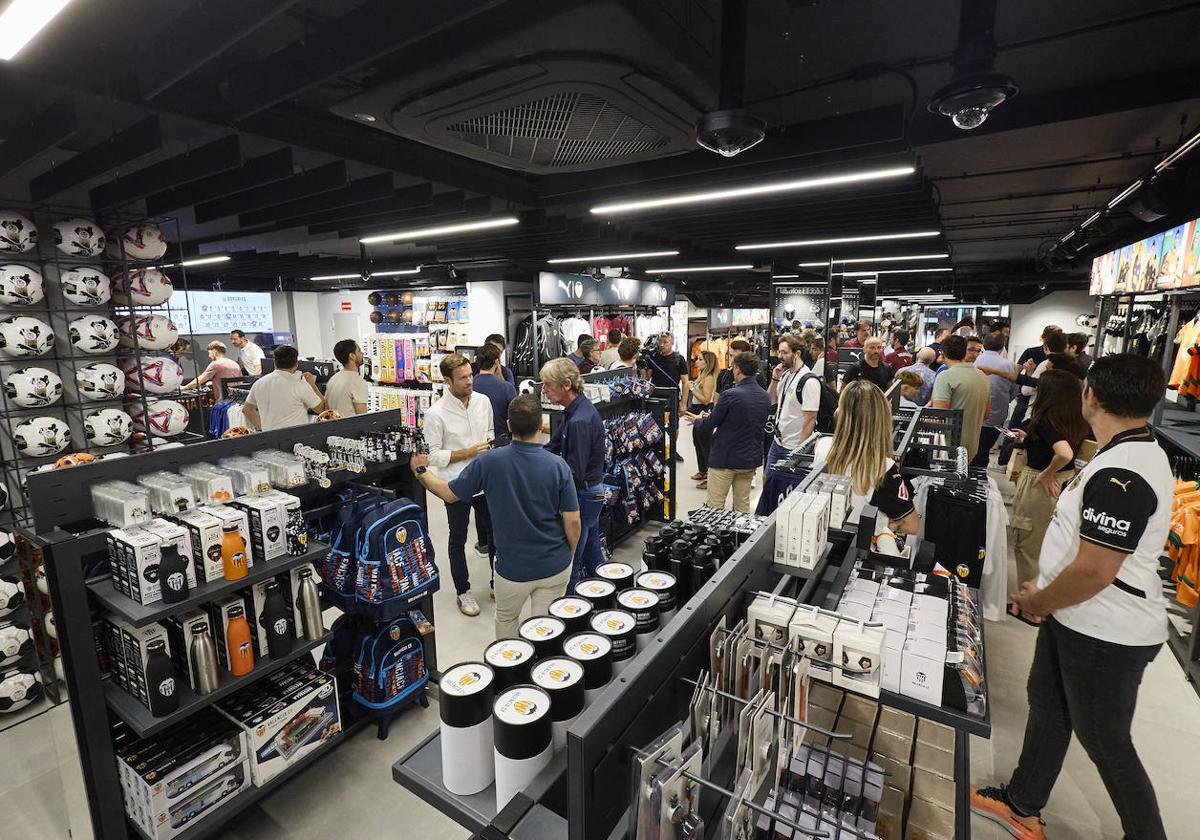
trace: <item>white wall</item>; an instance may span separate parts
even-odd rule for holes
[[[1010,350],[1018,355],[1029,347],[1040,345],[1040,335],[1044,327],[1051,324],[1059,326],[1066,332],[1093,332],[1080,327],[1075,323],[1078,315],[1095,313],[1095,300],[1084,291],[1062,291],[1050,293],[1032,304],[1010,306],[1012,333],[1009,344]]]
[[[328,357],[323,349],[319,311],[319,294],[314,292],[290,292],[290,314],[292,322],[292,330],[296,339],[298,351],[301,357]]]
[[[320,337],[320,357],[325,358],[333,358],[333,345],[342,338],[353,338],[357,340],[368,331],[369,324],[368,317],[372,308],[368,301],[369,291],[364,290],[343,291],[318,294],[317,313],[318,333]],[[358,326],[353,326],[356,318]]]
[[[505,281],[497,281],[466,282],[469,311],[468,333],[470,345],[482,345],[486,337],[493,333],[506,333],[505,324],[506,319],[504,298],[506,286]]]

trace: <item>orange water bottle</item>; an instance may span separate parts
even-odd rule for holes
[[[254,659],[250,631],[243,608],[239,606],[229,608],[226,632],[226,639],[231,673],[235,676],[242,676],[251,672],[254,667]]]
[[[248,573],[248,568],[246,554],[246,542],[236,524],[224,526],[222,543],[221,547],[224,576],[225,580],[236,580],[246,577]]]

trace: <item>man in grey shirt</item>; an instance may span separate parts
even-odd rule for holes
[[[990,392],[990,413],[985,419],[980,435],[979,449],[970,466],[988,467],[990,452],[1008,418],[1011,401],[1020,394],[1020,386],[1004,377],[992,374],[988,376]],[[983,340],[984,349],[974,364],[978,368],[985,368],[1016,373],[1018,368],[1015,363],[1005,358],[1002,354],[1004,347],[1004,337],[1001,332],[995,331],[988,334]]]

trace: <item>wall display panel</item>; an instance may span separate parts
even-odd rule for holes
[[[537,304],[541,306],[571,305],[596,306],[635,305],[658,306],[669,306],[675,303],[675,286],[671,284],[631,278],[618,278],[602,277],[598,279],[590,275],[568,274],[542,271],[539,275]]]
[[[1125,294],[1194,287],[1200,284],[1200,220],[1193,220],[1093,258],[1089,289],[1091,295]]]
[[[823,324],[826,311],[827,288],[825,284],[792,284],[774,286],[774,308],[772,314],[776,327],[790,326],[793,321],[798,321],[803,325]]]

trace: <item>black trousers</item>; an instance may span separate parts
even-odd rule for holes
[[[697,471],[701,473],[707,473],[708,467],[708,458],[712,443],[713,435],[711,428],[707,431],[702,431],[698,422],[693,427],[693,441],[697,458]],[[698,414],[707,410],[711,410],[712,406],[694,402],[688,407],[693,413]]]
[[[1062,767],[1073,732],[1097,768],[1121,821],[1127,840],[1166,840],[1154,790],[1131,740],[1131,725],[1143,672],[1162,646],[1125,646],[1102,641],[1066,628],[1051,617],[1041,625],[1028,682],[1029,714],[1021,756],[1007,789],[1010,802],[1020,813],[1037,814],[1045,806]]]
[[[977,453],[975,457],[970,461],[970,466],[976,466],[986,468],[990,460],[990,452],[993,446],[1000,435],[999,429],[995,427],[983,426],[981,429]]]
[[[447,551],[456,592],[460,595],[470,590],[469,572],[465,550],[469,528],[471,511],[475,509],[477,526],[481,521],[485,521],[490,535],[490,518],[487,511],[485,496],[480,495],[473,498],[446,504],[446,508],[449,531],[447,543]],[[494,549],[490,546],[490,538],[488,544],[489,560],[494,570]]]

